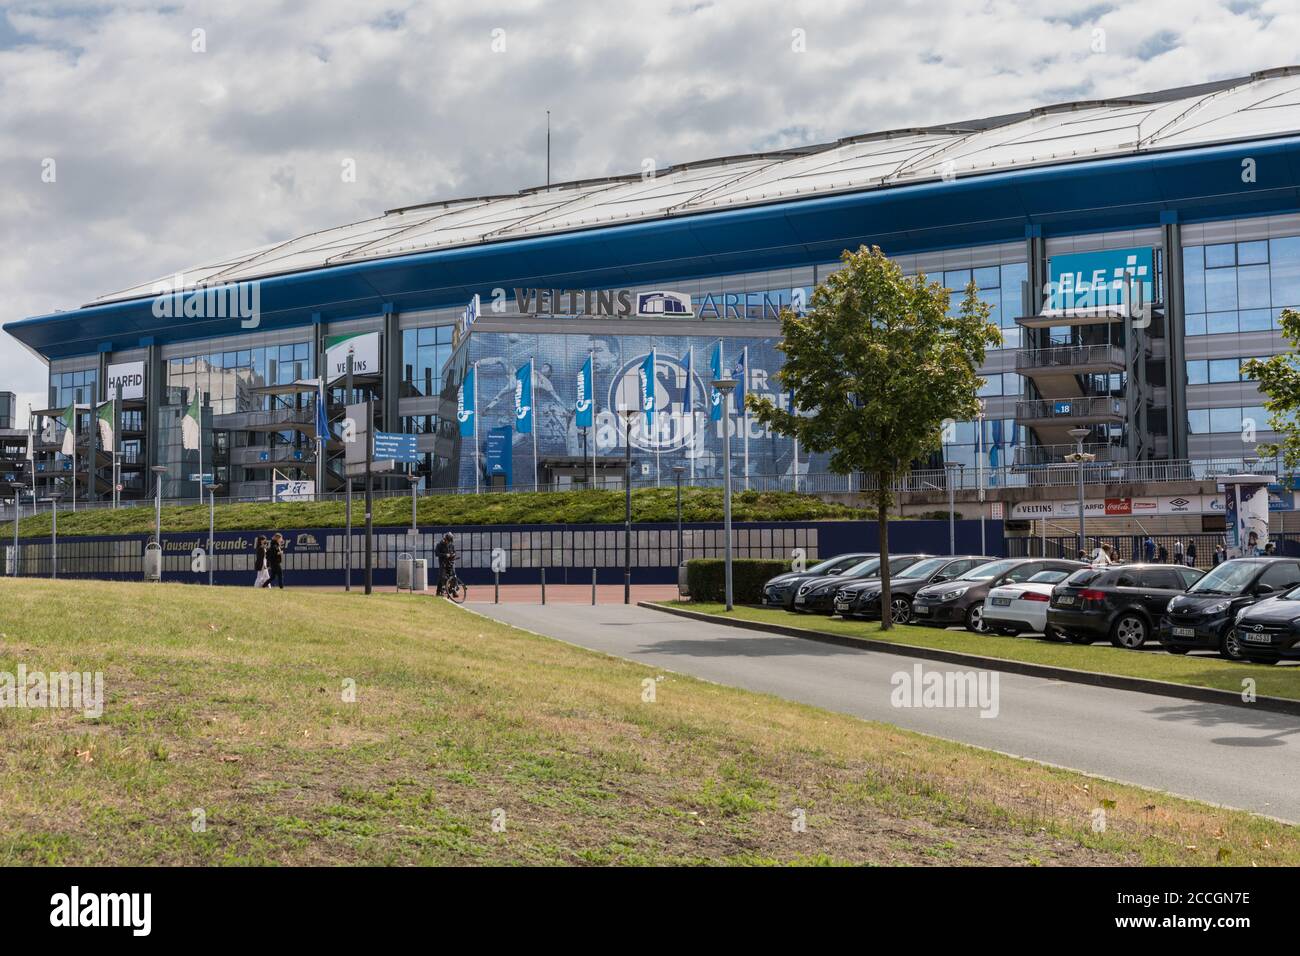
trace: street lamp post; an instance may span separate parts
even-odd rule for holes
[[[220,485],[214,482],[209,482],[204,486],[209,493],[210,515],[207,556],[208,578],[208,585],[212,586],[214,582],[214,563],[215,559],[214,550],[215,508],[215,491]]]
[[[956,480],[959,470],[963,467],[961,463],[949,461],[945,463],[948,490],[949,506],[950,554],[954,556],[956,552],[955,543],[955,490]]]
[[[411,527],[411,531],[413,536],[418,533],[417,508],[417,491],[420,478],[414,471],[407,474],[407,479],[410,484],[411,492],[411,512],[412,516]]]
[[[159,579],[160,581],[162,568],[161,557],[162,544],[161,539],[161,500],[162,480],[167,471],[166,466],[157,465],[150,467],[155,476],[155,542],[160,550]]]
[[[52,505],[52,534],[51,541],[52,573],[51,575],[52,579],[57,579],[57,563],[58,559],[57,550],[57,508],[58,502],[62,496],[61,492],[52,492],[49,496],[49,500]]]
[[[1085,463],[1095,460],[1095,455],[1083,453],[1083,441],[1091,434],[1090,429],[1079,427],[1068,430],[1068,434],[1076,441],[1076,451],[1073,455],[1067,456],[1067,460],[1071,460],[1078,464],[1078,507],[1079,511],[1078,550],[1081,554],[1085,552],[1085,515],[1084,492],[1084,467]]]
[[[19,573],[19,556],[20,552],[18,524],[21,512],[21,498],[25,485],[21,482],[12,482],[11,487],[14,492],[14,502],[15,506],[14,523],[13,568],[13,576],[17,577]],[[34,514],[35,512],[35,498],[34,500]]]
[[[625,422],[625,529],[624,582],[624,605],[630,604],[631,552],[632,520],[631,499],[632,466],[630,432],[632,420],[640,412],[634,407],[624,407],[621,412]]]
[[[721,378],[712,382],[712,387],[721,393],[723,398],[723,410],[722,419],[724,435],[722,440],[724,472],[724,565],[725,598],[726,611],[733,611],[733,590],[731,488],[732,484],[730,444],[731,396],[737,385],[737,380]]]
[[[672,467],[676,485],[677,536],[677,564],[679,576],[683,560],[683,537],[682,514],[682,480],[685,466],[678,464]]]

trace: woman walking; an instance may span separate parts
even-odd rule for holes
[[[269,588],[276,583],[280,589],[284,589],[283,575],[284,538],[278,531],[272,536],[267,551],[267,562],[268,578],[263,586]]]
[[[261,587],[265,585],[269,577],[269,573],[267,569],[267,558],[268,546],[266,537],[259,534],[255,540],[254,568],[255,572],[255,578],[254,587]]]

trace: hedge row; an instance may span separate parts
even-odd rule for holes
[[[786,560],[770,559],[732,559],[733,602],[737,604],[760,604],[762,597],[762,586],[772,577],[790,570],[790,562]],[[725,561],[721,559],[691,559],[686,562],[687,570],[687,585],[692,602],[721,602],[725,600]]]

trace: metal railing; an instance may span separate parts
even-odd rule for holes
[[[1073,444],[1059,444],[1055,445],[1015,446],[1014,467],[1023,469],[1029,467],[1066,464],[1064,457],[1077,451],[1077,446]],[[1083,452],[1096,456],[1096,460],[1102,462],[1114,462],[1127,452],[1123,446],[1103,443],[1088,443],[1083,446]]]
[[[1017,350],[1016,367],[1018,371],[1047,369],[1060,367],[1067,372],[1074,367],[1103,365],[1123,367],[1125,363],[1124,351],[1120,346],[1109,344],[1092,345],[1061,345],[1042,348]]]
[[[1072,420],[1079,419],[1123,419],[1125,412],[1125,403],[1123,399],[1106,396],[1090,396],[1054,399],[1043,399],[1017,402],[1015,408],[1015,419],[1019,421],[1036,421],[1056,419]]]
[[[1237,474],[1260,474],[1275,479],[1281,474],[1277,459],[1240,458],[1155,461],[1099,461],[1082,465],[1085,485],[1118,485],[1148,483],[1204,481]],[[876,475],[818,472],[799,475],[796,489],[792,474],[765,474],[733,477],[733,492],[799,492],[811,494],[870,494],[880,487]],[[1056,463],[1048,465],[984,468],[982,478],[987,497],[996,501],[1000,488],[1077,487],[1079,464]],[[914,470],[891,481],[890,490],[896,494],[948,492],[950,482],[954,491],[978,491],[981,476],[973,467]],[[477,494],[487,495],[584,490],[588,486],[580,482],[500,487],[481,486]],[[633,489],[660,488],[670,494],[675,486],[673,478],[633,477]],[[418,488],[417,496],[476,494],[472,485]],[[693,480],[683,477],[683,487],[722,488],[722,477],[700,477]],[[218,504],[273,501],[269,494],[217,497]],[[409,487],[375,488],[376,498],[408,497],[411,493]],[[78,500],[77,511],[113,507],[111,500]],[[120,507],[153,507],[153,496],[120,501]],[[622,479],[597,480],[596,488],[623,491]],[[315,501],[342,501],[347,496],[343,491],[316,494]],[[167,505],[200,504],[196,496],[163,499]],[[31,515],[29,491],[24,492],[23,515]],[[0,507],[0,520],[9,520],[13,505]],[[59,510],[70,510],[70,502],[64,499]],[[354,487],[354,498],[361,493],[359,480]]]

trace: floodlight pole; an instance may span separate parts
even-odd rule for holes
[[[950,555],[956,555],[955,538],[955,483],[954,479],[960,467],[960,463],[948,461],[944,464],[947,471],[947,478],[949,506]]]
[[[61,496],[58,492],[51,494],[50,499],[52,506],[52,529],[51,546],[52,568],[51,579],[57,579],[57,564],[58,560],[57,547],[57,509],[58,501]]]
[[[1090,429],[1079,427],[1069,430],[1068,434],[1076,440],[1076,451],[1075,458],[1078,469],[1078,506],[1079,510],[1078,551],[1083,554],[1086,550],[1085,535],[1084,466],[1086,456],[1083,450],[1083,442],[1090,434]]]

